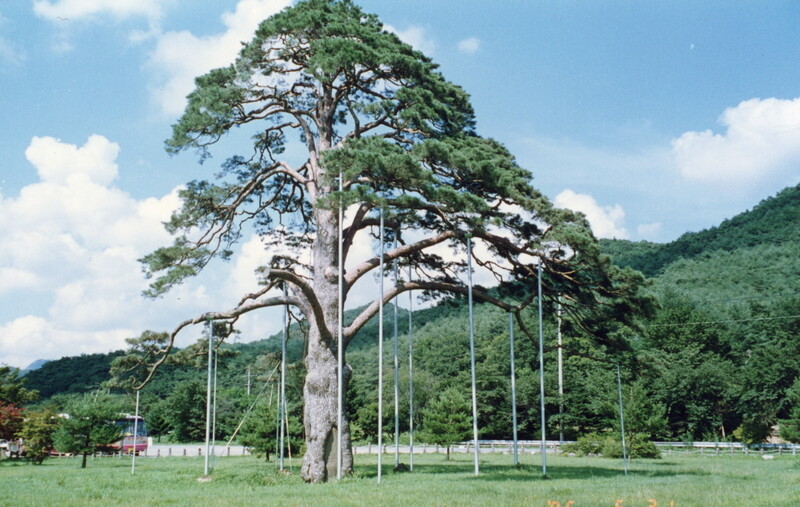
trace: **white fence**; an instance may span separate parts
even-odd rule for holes
[[[700,454],[704,455],[747,454],[777,455],[784,454],[796,455],[800,448],[800,444],[758,444],[749,446],[736,442],[654,442],[663,455]],[[144,456],[151,457],[192,457],[203,456],[205,452],[205,445],[154,444],[149,446]],[[480,453],[493,453],[512,454],[514,442],[505,440],[478,440]],[[243,456],[252,454],[248,448],[238,445],[228,446],[219,445],[211,447],[211,454],[215,456]],[[420,443],[414,445],[414,454],[437,454],[446,452],[446,446]],[[518,454],[539,454],[541,450],[541,441],[518,441]],[[475,445],[471,442],[461,442],[450,446],[450,452],[468,454],[473,452]],[[378,446],[374,444],[353,446],[353,455],[378,454]],[[548,440],[545,447],[548,454],[560,452],[561,441]],[[394,454],[396,447],[392,444],[383,444],[383,453],[387,455]],[[409,454],[411,450],[409,445],[400,445],[397,450],[401,454]],[[572,441],[566,441],[562,444],[575,443]]]
[[[139,456],[156,457],[205,456],[205,445],[201,444],[186,445],[176,444],[151,444],[145,452]],[[251,454],[249,448],[239,445],[232,445],[227,447],[223,445],[210,446],[210,455],[221,457],[228,456],[243,456]]]
[[[800,444],[760,444],[748,445],[737,442],[654,442],[664,455],[677,454],[731,454],[735,453],[746,454],[789,454],[796,455],[800,448]],[[503,440],[479,440],[478,445],[481,453],[499,453],[510,454],[513,450],[513,441]],[[518,441],[518,453],[523,454],[539,454],[541,450],[541,441]],[[446,452],[446,447],[428,444],[414,444],[414,454],[441,453]],[[558,453],[562,444],[574,443],[574,441],[547,440],[544,445],[547,453]],[[470,442],[461,442],[451,446],[451,453],[471,453],[474,449],[474,443]],[[378,448],[376,444],[353,447],[353,454],[378,454]],[[394,454],[395,450],[394,444],[383,444],[383,454]],[[400,454],[410,454],[410,446],[401,444],[398,448]]]

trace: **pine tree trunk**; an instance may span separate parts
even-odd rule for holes
[[[337,361],[335,350],[318,343],[313,346],[311,342],[306,360],[307,374],[304,387],[304,424],[306,436],[306,448],[301,473],[303,479],[309,482],[323,482],[337,475],[337,414],[338,392]],[[352,453],[348,420],[343,414],[342,448],[343,475],[352,473]],[[349,378],[349,368],[345,367],[344,389],[345,393]]]
[[[335,213],[322,210],[317,213],[318,232],[314,247],[314,290],[323,314],[325,325],[323,329],[314,321],[309,322],[308,346],[305,362],[307,372],[304,387],[304,423],[306,446],[301,475],[306,482],[323,482],[337,475],[338,364],[337,349],[338,303],[338,254],[337,249],[338,227]],[[349,423],[343,413],[342,438],[342,474],[351,474],[353,465]],[[347,392],[350,376],[350,368],[345,365],[343,373],[343,393]]]

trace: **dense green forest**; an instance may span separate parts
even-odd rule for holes
[[[784,189],[775,196],[765,200],[751,210],[724,221],[719,226],[698,232],[686,233],[673,242],[662,244],[621,240],[601,240],[602,247],[620,266],[629,266],[651,277],[661,274],[670,265],[680,259],[688,259],[723,251],[729,252],[767,245],[779,245],[790,246],[800,243],[800,227],[796,227],[800,220],[800,185]]]
[[[800,185],[786,189],[750,210],[705,231],[685,234],[670,244],[603,240],[602,246],[615,263],[640,270],[652,278],[648,289],[658,303],[655,315],[618,337],[626,349],[611,351],[563,321],[564,388],[563,413],[559,414],[556,337],[558,326],[555,307],[545,307],[545,389],[549,437],[573,439],[588,433],[612,431],[616,424],[616,364],[621,365],[627,431],[647,439],[764,441],[779,423],[800,416],[800,336],[800,295],[798,291],[800,271]],[[424,439],[427,415],[441,395],[456,389],[469,399],[469,349],[465,301],[451,299],[412,314],[415,409],[415,427]],[[220,435],[230,435],[252,403],[258,399],[242,438],[275,428],[280,335],[263,340],[226,344],[218,362],[218,427]],[[205,358],[183,351],[184,360],[165,366],[143,392],[143,406],[153,434],[179,440],[198,440],[203,432],[205,402]],[[477,305],[475,309],[479,425],[482,438],[510,438],[511,429],[509,317],[493,306]],[[375,440],[377,425],[377,321],[373,320],[360,332],[347,351],[347,362],[354,368],[347,406],[355,440]],[[54,405],[62,402],[68,394],[95,389],[109,379],[108,366],[121,352],[60,359],[26,375],[28,388],[37,390]],[[514,328],[520,438],[539,437],[538,351],[536,341]],[[291,325],[287,356],[289,426],[300,446],[304,340],[302,322]],[[399,410],[401,431],[409,428],[409,315],[402,307],[398,309]],[[394,306],[387,305],[385,312],[384,430],[393,433],[394,408]],[[536,329],[536,314],[525,314],[528,329]]]

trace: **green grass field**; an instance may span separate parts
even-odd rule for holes
[[[384,456],[383,483],[377,484],[376,457],[358,456],[354,477],[319,485],[305,485],[298,474],[299,459],[293,462],[294,474],[279,474],[274,464],[250,457],[220,458],[209,482],[197,482],[203,471],[203,458],[139,458],[132,476],[130,458],[97,458],[90,461],[87,469],[80,469],[80,458],[53,458],[38,466],[7,460],[0,462],[0,505],[105,505],[382,505],[422,506],[426,505],[555,506],[705,506],[760,505],[789,506],[800,505],[800,457],[776,456],[774,460],[766,461],[757,456],[672,456],[659,460],[637,460],[631,463],[628,476],[623,476],[620,460],[548,456],[548,479],[541,478],[538,456],[524,455],[522,465],[516,469],[507,455],[482,455],[480,476],[474,477],[472,456],[460,454],[447,463],[441,455],[415,456],[414,473],[392,473],[393,456]]]

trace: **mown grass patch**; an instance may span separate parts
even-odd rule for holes
[[[40,467],[8,460],[0,462],[0,505],[309,505],[488,505],[494,507],[509,505],[566,506],[571,501],[573,506],[657,506],[800,505],[800,461],[792,456],[779,456],[769,462],[754,456],[673,456],[658,460],[637,460],[630,464],[628,476],[623,475],[620,461],[593,457],[577,458],[548,456],[548,475],[543,479],[537,456],[524,456],[522,465],[514,468],[508,455],[482,455],[480,476],[474,477],[472,455],[455,455],[449,463],[440,455],[415,456],[414,473],[392,473],[393,459],[384,456],[381,485],[377,484],[376,457],[358,456],[354,476],[320,485],[305,485],[298,475],[299,460],[294,460],[291,475],[278,472],[275,465],[252,457],[230,457],[218,460],[210,482],[197,481],[203,472],[203,458],[138,458],[135,476],[131,474],[130,458],[99,458],[91,460],[87,469],[80,470],[79,458],[53,458]]]

